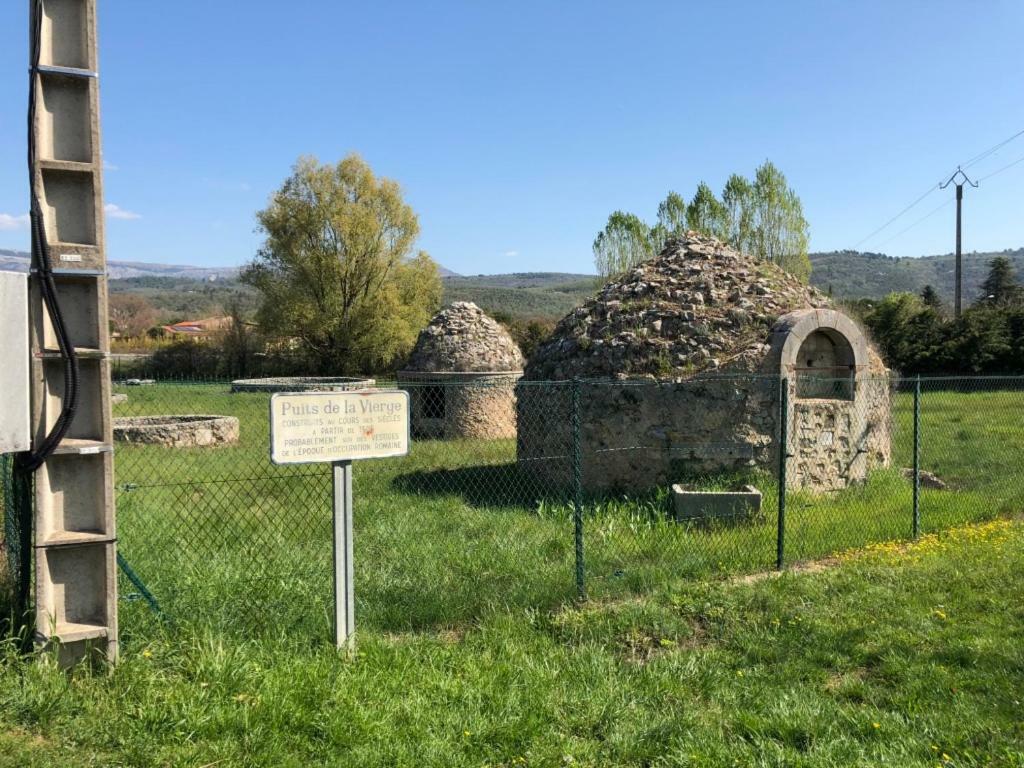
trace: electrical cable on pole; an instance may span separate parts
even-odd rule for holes
[[[951,184],[955,184],[956,194],[956,241],[955,264],[955,293],[954,316],[960,318],[962,311],[962,210],[963,188],[965,184],[977,188],[980,184],[971,180],[959,166],[957,170],[946,182],[940,185],[940,189],[945,189]]]
[[[876,236],[919,204],[936,190],[943,189],[949,182],[944,185],[934,185],[905,207],[901,211],[854,244],[853,249],[857,249],[864,243]],[[971,158],[961,165],[953,175],[974,165],[988,158],[1010,143],[1024,135],[1024,130],[1020,130],[1010,136]],[[980,181],[995,175],[1012,167],[1020,162],[1024,162],[1024,158],[1020,159],[984,177]],[[884,242],[890,242],[894,236]]]

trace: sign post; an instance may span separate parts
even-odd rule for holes
[[[353,460],[402,456],[409,452],[409,397],[407,392],[396,390],[357,390],[359,391],[289,393],[273,394],[270,403],[271,429],[271,460],[278,465],[316,463],[332,463],[333,496],[334,642],[338,648],[351,646],[355,629],[352,466]]]

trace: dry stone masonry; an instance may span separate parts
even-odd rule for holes
[[[161,445],[174,448],[203,447],[237,443],[239,439],[239,421],[236,417],[212,415],[184,415],[162,416],[122,417],[114,419],[113,431],[115,440],[127,443]]]
[[[514,437],[516,429],[515,406],[515,385],[522,374],[523,358],[519,348],[501,325],[488,316],[473,302],[456,302],[439,312],[421,333],[405,367],[398,375],[400,385],[410,391],[412,427],[414,434],[425,437],[494,439]]]
[[[771,264],[755,261],[712,238],[692,234],[668,244],[661,254],[604,287],[599,294],[566,316],[527,364],[519,389],[518,454],[534,471],[566,474],[563,466],[537,459],[570,454],[571,387],[530,386],[530,382],[578,380],[584,486],[593,489],[637,489],[670,484],[688,475],[762,469],[773,471],[778,461],[779,418],[782,380],[789,384],[789,484],[798,488],[835,489],[865,478],[869,468],[889,463],[890,392],[885,367],[854,322],[831,307],[827,297]]]

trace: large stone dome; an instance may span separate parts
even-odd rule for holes
[[[742,254],[715,239],[690,232],[683,238],[669,242],[660,255],[636,267],[620,279],[607,283],[596,297],[591,298],[560,321],[550,338],[540,346],[527,365],[523,378],[535,380],[630,378],[639,377],[686,378],[703,371],[755,371],[769,353],[773,328],[780,317],[794,311],[830,307],[828,297],[772,264]]]
[[[473,302],[455,302],[438,313],[427,327],[423,329],[405,367],[405,371],[431,373],[454,372],[520,372],[523,367],[523,357],[517,345],[501,325],[487,315]]]

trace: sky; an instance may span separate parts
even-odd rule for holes
[[[465,274],[541,271],[593,272],[591,243],[612,210],[628,210],[650,220],[669,189],[690,196],[702,179],[718,190],[733,171],[748,175],[767,158],[780,167],[803,201],[814,251],[854,248],[907,256],[951,252],[954,234],[953,190],[935,191],[882,231],[864,239],[966,161],[1024,129],[1024,57],[1020,51],[1024,3],[947,1],[654,3],[648,2],[342,2],[338,0],[178,0],[174,3],[99,0],[101,92],[109,259],[213,266],[239,265],[251,258],[261,241],[254,218],[302,154],[333,162],[356,151],[380,174],[398,180],[421,222],[420,246],[447,268]],[[28,249],[25,143],[27,1],[0,3],[0,248]],[[964,250],[997,250],[1024,246],[1024,162],[1001,170],[1024,155],[1023,135],[968,169],[982,184],[964,194]]]

